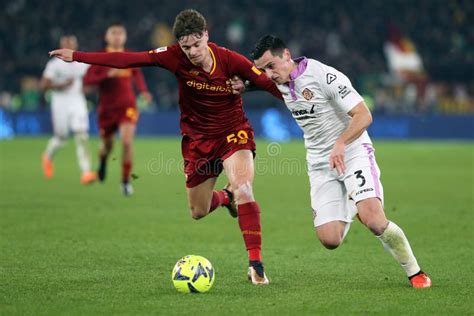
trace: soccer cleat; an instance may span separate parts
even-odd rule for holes
[[[43,172],[46,178],[50,179],[53,177],[54,173],[54,169],[52,161],[49,158],[46,154],[43,154],[42,159],[42,164]]]
[[[80,180],[81,184],[88,185],[86,184],[90,184],[96,181],[97,180],[97,176],[95,172],[88,171],[90,172],[84,172],[81,177]]]
[[[106,174],[106,163],[101,161],[97,172],[97,176],[99,181],[102,182],[105,180]]]
[[[132,185],[128,182],[123,182],[121,185],[122,192],[124,195],[125,196],[130,196],[134,193]]]
[[[263,265],[261,261],[249,261],[248,275],[248,279],[255,285],[268,285],[269,281],[265,274]]]
[[[230,184],[227,184],[223,189],[227,194],[229,198],[230,202],[228,204],[224,205],[223,206],[227,208],[229,212],[230,216],[234,217],[234,218],[238,217],[238,207],[236,201],[235,201],[233,193],[229,190]]]
[[[429,278],[427,274],[422,271],[421,271],[416,274],[410,277],[409,278],[411,284],[413,288],[427,288],[431,287],[432,283],[430,278]]]

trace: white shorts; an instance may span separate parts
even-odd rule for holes
[[[54,134],[61,137],[66,137],[69,135],[69,131],[78,132],[88,132],[89,128],[89,121],[88,112],[85,104],[77,103],[79,104],[53,104],[51,108],[52,108],[52,118]]]
[[[311,193],[311,205],[313,210],[314,222],[314,226],[316,227],[332,221],[340,221],[351,223],[354,217],[357,213],[356,203],[362,200],[375,197],[380,199],[383,205],[383,189],[380,179],[380,171],[375,160],[373,145],[368,144],[361,144],[358,149],[345,159],[346,169],[344,175],[338,176],[336,170],[325,169],[309,170],[308,173],[310,181]]]

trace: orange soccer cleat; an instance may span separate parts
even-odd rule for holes
[[[81,184],[87,185],[92,183],[96,181],[97,180],[97,176],[95,172],[94,172],[88,171],[90,172],[84,172],[82,175],[80,180]]]
[[[430,278],[429,278],[427,274],[426,274],[422,271],[420,271],[420,272],[413,276],[409,278],[411,284],[413,288],[427,288],[431,287],[432,283]]]
[[[50,179],[53,177],[54,173],[54,169],[52,161],[49,158],[46,154],[43,154],[42,159],[42,164],[43,172],[46,178]]]

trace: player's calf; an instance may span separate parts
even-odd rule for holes
[[[209,212],[209,207],[211,207],[207,205],[210,203],[203,203],[205,202],[199,203],[195,203],[197,202],[191,203],[190,201],[189,208],[191,212],[191,217],[196,220],[198,220],[206,216]]]
[[[389,222],[386,217],[383,210],[382,204],[378,198],[370,198],[361,201],[357,203],[358,215],[361,222],[370,230],[377,236],[381,235],[385,230]]]
[[[191,216],[194,220],[198,220],[205,217],[208,214],[206,213],[205,212],[200,210],[192,209],[191,212]]]

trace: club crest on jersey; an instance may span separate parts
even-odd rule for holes
[[[314,94],[312,91],[307,88],[305,88],[302,93],[302,94],[305,99],[309,101],[310,100],[313,98]]]
[[[192,69],[188,72],[194,76],[198,76],[199,75],[199,71],[195,69]]]

